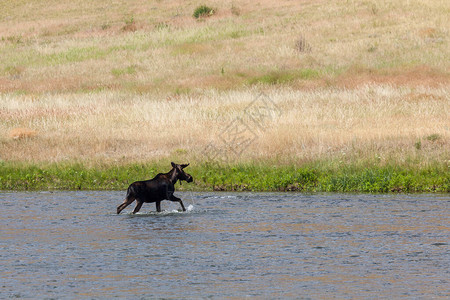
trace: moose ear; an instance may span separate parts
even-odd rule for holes
[[[176,168],[176,164],[173,162],[171,162],[172,167],[175,168]]]
[[[189,163],[187,164],[182,164],[181,167],[183,169],[187,167],[188,165],[189,167]]]

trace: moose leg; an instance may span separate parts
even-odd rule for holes
[[[127,197],[122,204],[117,207],[117,214],[120,214],[120,212],[133,202],[136,199],[132,197]]]
[[[133,209],[133,214],[137,213],[141,208],[143,204],[143,201],[140,201],[138,198],[137,200],[137,204],[134,210]]]
[[[186,210],[181,199],[173,195],[172,194],[169,200],[175,202],[179,202],[181,206],[183,211],[187,211]]]
[[[158,201],[156,203],[156,208],[157,212],[161,212],[161,203],[162,202]]]

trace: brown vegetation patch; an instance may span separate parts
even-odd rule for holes
[[[66,77],[58,77],[50,79],[48,78],[40,78],[34,77],[25,79],[15,80],[3,77],[2,79],[0,76],[0,92],[10,93],[19,91],[27,93],[68,92],[78,92],[83,91],[85,92],[103,90],[116,90],[122,87],[119,83],[109,82],[97,82],[83,78],[77,74],[74,74],[73,77],[68,76]]]
[[[331,85],[335,85],[347,88],[356,88],[359,86],[370,84],[385,84],[397,86],[413,86],[436,87],[450,84],[450,78],[449,74],[444,73],[438,70],[436,70],[428,66],[419,66],[404,70],[394,70],[386,72],[372,70],[363,68],[353,67],[335,79],[330,80]]]
[[[441,100],[445,100],[443,96],[433,95],[435,94],[429,93],[420,93],[412,92],[405,95],[405,100],[416,103],[423,101],[427,101],[434,100],[438,101]]]
[[[424,28],[420,30],[419,31],[419,36],[423,38],[432,38],[436,36],[437,34],[437,30],[435,28],[427,27],[428,28]]]
[[[131,19],[125,21],[125,25],[122,27],[122,31],[127,32],[133,32],[137,31],[138,28],[134,19],[135,18],[131,18]]]
[[[13,128],[9,133],[10,138],[18,140],[19,139],[26,139],[35,137],[37,135],[37,131],[27,128]]]

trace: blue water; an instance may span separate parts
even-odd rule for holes
[[[115,210],[125,197],[125,192],[54,192],[12,193],[2,192],[0,196],[2,211],[0,215],[0,298],[170,298],[241,297],[252,296],[264,298],[417,298],[450,298],[450,195],[350,195],[328,194],[309,195],[290,193],[175,193],[183,199],[188,212],[178,212],[179,204],[166,201],[162,202],[163,213],[156,213],[154,204],[144,204],[139,215],[131,215],[134,205],[129,206],[121,215],[116,215]]]

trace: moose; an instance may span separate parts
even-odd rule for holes
[[[175,202],[179,202],[184,212],[186,210],[181,199],[173,195],[175,190],[174,185],[179,179],[181,184],[182,179],[188,183],[193,181],[193,177],[189,174],[184,172],[184,169],[190,164],[176,164],[171,161],[172,169],[167,173],[158,173],[153,179],[144,181],[137,181],[129,185],[124,202],[117,207],[117,214],[118,214],[135,200],[137,201],[133,214],[137,213],[141,208],[144,202],[147,203],[151,203],[156,202],[156,206],[157,212],[161,212],[161,200],[169,200]]]

